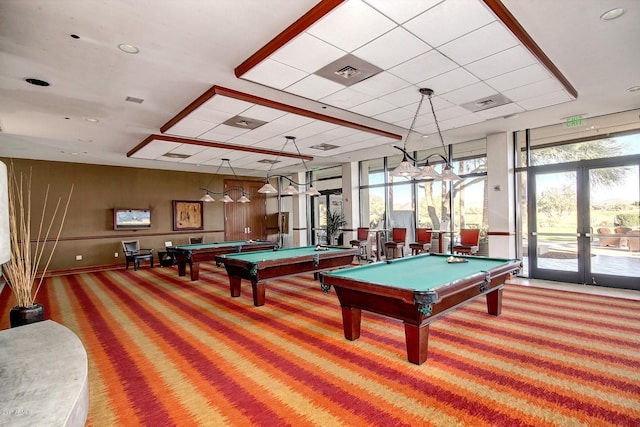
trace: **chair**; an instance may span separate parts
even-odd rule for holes
[[[411,249],[412,255],[417,255],[423,252],[429,252],[431,245],[431,239],[432,237],[431,228],[416,228],[416,242],[409,243],[409,248]]]
[[[632,230],[627,233],[627,235],[628,243],[627,241],[628,250],[632,252],[639,251],[640,251],[640,230]]]
[[[140,265],[140,261],[149,261],[152,269],[153,267],[153,249],[140,248],[139,241],[137,240],[132,240],[128,241],[122,241],[123,250],[125,255],[126,261],[126,270],[129,266],[129,263],[133,263],[134,271],[136,271]]]
[[[620,247],[620,238],[618,237],[605,236],[613,233],[608,227],[602,227],[597,229],[598,235],[606,235],[603,237],[599,237],[599,247]]]
[[[628,247],[628,240],[626,234],[633,230],[632,229],[628,227],[617,227],[613,230],[615,230],[615,234],[622,235],[620,238],[619,246],[622,247]]]
[[[357,236],[355,240],[350,240],[349,244],[353,247],[357,247],[360,251],[359,258],[365,260],[369,259],[369,227],[357,227]]]
[[[166,251],[158,251],[158,259],[161,267],[170,267],[176,264],[177,262],[173,253]],[[171,241],[164,242],[166,248],[173,246]]]
[[[194,237],[190,236],[189,239],[189,244],[198,244],[203,243],[204,238],[202,236],[198,237]]]
[[[479,248],[480,229],[460,229],[460,243],[455,245],[453,248],[453,253],[472,255],[476,254],[478,252]]]
[[[392,239],[384,243],[385,252],[387,259],[396,259],[397,251],[399,248],[401,255],[399,256],[404,257],[404,249],[406,238],[406,228],[392,228]]]

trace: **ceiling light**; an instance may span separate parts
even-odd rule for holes
[[[628,88],[627,91],[632,92],[640,91],[640,86],[635,86]]]
[[[409,130],[405,139],[403,147],[393,146],[403,152],[403,159],[399,166],[391,172],[391,176],[401,176],[409,178],[421,177],[426,178],[441,179],[445,181],[457,180],[461,178],[453,172],[450,160],[447,156],[447,152],[444,141],[436,115],[432,100],[433,90],[426,88],[419,89],[421,98]],[[438,153],[434,153],[426,157],[424,169],[420,170],[413,164],[419,162],[407,153],[406,147],[406,143],[413,129],[425,95],[428,97],[436,127],[445,156]],[[441,175],[429,164],[429,157],[438,156],[444,161],[444,167]]]
[[[87,122],[94,123],[98,123],[99,121],[98,119],[94,118],[87,118],[85,119]]]
[[[278,162],[276,157],[275,161],[272,162],[267,174],[264,185],[258,190],[259,193],[268,194],[273,194],[278,192],[269,181],[269,177],[277,177],[285,179],[289,181],[289,186],[281,193],[289,195],[299,194],[299,192],[294,186],[305,187],[308,189],[301,194],[312,196],[318,196],[321,194],[312,186],[311,174],[303,156],[302,156],[298,147],[294,136],[286,136],[285,141],[278,155],[282,154],[288,142],[292,142],[296,149],[298,156],[302,161],[309,179],[309,183],[298,183],[292,180],[290,177],[282,175],[271,175],[271,170],[274,164]]]
[[[125,99],[125,101],[140,104],[145,100],[141,98],[139,98],[133,97],[129,96],[128,95]]]
[[[120,50],[126,53],[132,54],[136,54],[140,51],[139,50],[136,46],[128,44],[119,44],[118,47]]]
[[[207,186],[208,187],[200,188],[201,190],[205,191],[205,195],[199,199],[204,202],[215,202],[215,200],[211,195],[216,194],[223,195],[222,202],[226,203],[230,203],[235,201],[229,196],[229,191],[239,191],[241,195],[237,202],[244,203],[251,202],[247,195],[242,186],[233,186],[229,188],[223,192],[214,192],[211,190],[209,188],[213,180],[218,173],[225,162],[227,163],[233,174],[236,180],[239,180],[231,164],[229,159],[223,158],[215,173],[211,178]]]
[[[613,20],[619,17],[624,14],[624,9],[622,8],[615,8],[603,13],[600,17],[600,19],[604,21],[608,21]]]

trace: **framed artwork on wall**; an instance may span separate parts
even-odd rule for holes
[[[203,201],[195,201],[173,200],[173,231],[190,230],[203,230]]]

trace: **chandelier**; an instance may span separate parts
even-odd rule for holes
[[[426,88],[420,88],[419,90],[421,97],[410,127],[404,142],[403,147],[393,146],[403,153],[403,158],[400,164],[391,172],[391,176],[399,176],[409,178],[428,178],[445,181],[459,180],[461,178],[454,173],[450,160],[447,156],[447,151],[445,147],[444,141],[436,115],[432,100],[433,90]],[[413,131],[414,126],[424,100],[427,95],[442,147],[445,154],[444,156],[438,153],[434,153],[421,160],[417,160],[407,152],[406,145],[409,137]],[[429,162],[429,159],[435,156],[439,157],[444,161],[443,173],[438,173]],[[420,169],[414,165],[425,161],[424,167]]]
[[[224,164],[226,162],[231,170],[236,180],[239,180],[231,164],[229,159],[225,159],[223,158],[214,175],[211,179],[206,187],[202,187],[199,189],[205,191],[205,195],[199,201],[208,202],[215,202],[213,195],[223,195],[221,201],[225,203],[235,202],[229,195],[229,191],[234,190],[241,192],[241,196],[236,202],[245,203],[250,202],[250,200],[245,192],[243,187],[239,186],[235,186],[229,187],[226,191],[222,192],[214,192],[208,188],[211,184],[214,178],[218,173],[220,169]]]
[[[282,191],[282,194],[291,195],[295,195],[300,194],[312,196],[319,196],[320,194],[313,186],[310,172],[304,158],[301,154],[296,142],[296,138],[293,136],[285,136],[285,141],[278,155],[272,163],[267,173],[264,185],[258,190],[259,193],[270,194],[277,194],[278,190],[270,184],[269,179],[275,177],[286,179],[289,183],[286,189]],[[284,175],[271,174],[271,170],[289,142],[293,143],[297,153],[303,164],[310,180],[308,183],[299,183]],[[306,189],[301,193],[299,192],[303,189]]]

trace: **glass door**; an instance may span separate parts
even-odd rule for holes
[[[534,278],[630,289],[640,289],[640,166],[636,163],[603,166],[603,162],[591,162],[591,165],[575,167],[570,170],[543,172],[535,172],[529,185],[530,197],[529,238],[528,249],[529,277]]]
[[[588,261],[590,267],[585,282],[601,286],[640,289],[640,165],[630,165],[625,167],[611,167],[593,168],[588,170],[589,199],[588,208],[590,238],[588,244],[590,255]]]
[[[529,218],[529,264],[530,277],[535,278],[580,283],[582,278],[579,251],[579,221],[577,171],[561,171],[563,172],[535,173],[530,183],[533,187],[531,193],[533,210]]]

